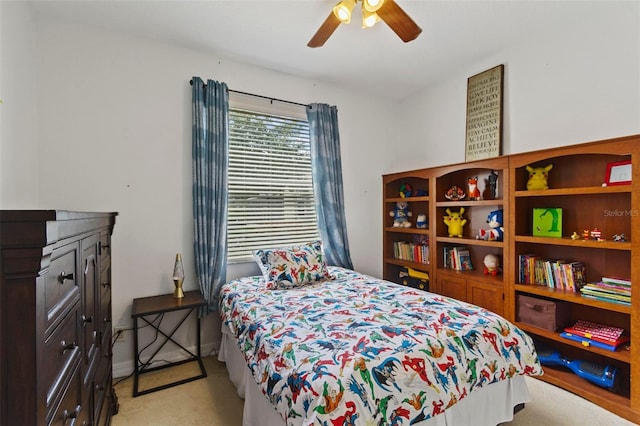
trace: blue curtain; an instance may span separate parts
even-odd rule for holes
[[[310,128],[311,154],[313,183],[320,236],[322,240],[326,262],[331,265],[353,269],[348,243],[344,204],[340,143],[338,124],[337,107],[315,103],[307,107],[307,115]]]
[[[200,317],[218,310],[218,297],[220,288],[226,281],[227,229],[226,231],[228,195],[227,189],[229,132],[228,127],[229,113],[228,90],[226,84],[208,80],[205,86],[199,77],[193,77],[192,82],[192,119],[193,204],[195,266],[201,291],[208,305],[199,310]]]

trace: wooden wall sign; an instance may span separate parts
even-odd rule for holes
[[[467,87],[466,141],[465,161],[471,161],[501,156],[503,92],[504,65],[502,64],[468,78]]]

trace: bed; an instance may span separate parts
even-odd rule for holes
[[[244,426],[299,425],[445,425],[482,424],[493,425],[512,419],[514,407],[528,401],[529,397],[524,376],[541,375],[542,371],[531,338],[505,319],[481,308],[453,299],[388,282],[343,268],[327,267],[324,279],[298,286],[283,288],[268,288],[266,275],[241,278],[225,284],[221,290],[220,305],[223,339],[218,359],[226,363],[230,378],[245,401],[243,419]]]

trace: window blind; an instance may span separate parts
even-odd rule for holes
[[[251,250],[261,248],[273,248],[308,242],[318,238],[318,232],[312,183],[309,132],[307,120],[231,107],[229,117],[229,196],[227,229],[228,235],[228,262],[238,262],[252,260]]]

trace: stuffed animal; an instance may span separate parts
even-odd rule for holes
[[[468,221],[461,216],[465,211],[464,207],[461,207],[459,212],[452,212],[448,207],[446,210],[447,216],[443,216],[443,222],[447,225],[448,229],[448,233],[449,237],[462,237],[463,231],[463,227]]]
[[[503,239],[504,228],[503,227],[503,211],[501,208],[500,210],[496,210],[489,213],[487,220],[488,226],[489,224],[489,229],[479,229],[477,239],[492,241],[502,241]]]
[[[426,214],[420,213],[417,215],[416,224],[416,228],[423,229],[427,228],[427,219]]]
[[[412,226],[408,219],[414,214],[408,209],[408,203],[403,201],[396,203],[396,207],[388,214],[394,218],[393,227],[397,227],[408,228]]]
[[[499,272],[499,266],[500,264],[498,256],[491,254],[487,254],[484,258],[483,262],[484,264],[484,275],[491,275],[496,276]]]
[[[549,188],[547,183],[548,177],[548,173],[552,168],[554,164],[550,164],[545,167],[532,167],[527,164],[526,169],[529,173],[529,176],[527,184],[527,190],[545,190]]]
[[[480,197],[480,192],[477,185],[478,181],[478,177],[474,177],[469,177],[467,182],[468,188],[468,192],[467,190],[469,200],[480,200],[481,196]]]

